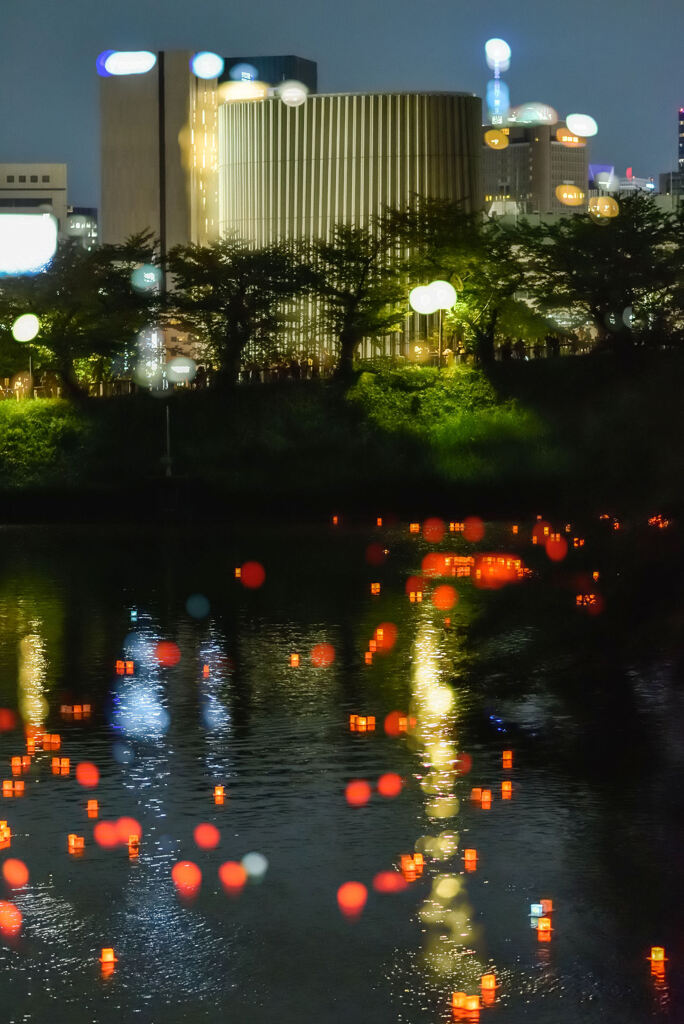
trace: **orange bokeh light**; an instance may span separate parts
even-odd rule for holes
[[[546,540],[545,547],[546,553],[549,559],[553,561],[561,561],[566,557],[568,549],[567,541],[561,535],[552,535]]]
[[[99,770],[96,765],[88,762],[82,762],[77,765],[76,770],[76,779],[79,784],[86,788],[93,788],[98,785],[100,776]]]
[[[471,542],[477,542],[483,539],[485,532],[485,526],[483,521],[478,517],[473,516],[465,518],[463,532],[465,539]]]
[[[171,873],[173,881],[179,894],[185,896],[191,896],[197,893],[200,887],[202,879],[202,874],[200,868],[192,862],[188,861],[182,861],[176,863],[173,867]]]
[[[405,588],[405,593],[407,594],[419,592],[423,593],[426,589],[426,581],[424,577],[415,575],[410,575],[406,581]]]
[[[446,530],[446,525],[444,521],[436,517],[432,517],[425,520],[423,527],[423,538],[430,543],[440,543],[444,537]]]
[[[118,829],[115,823],[107,821],[100,821],[95,826],[93,832],[93,836],[97,844],[103,848],[108,849],[114,848],[120,841]]]
[[[18,934],[22,925],[22,915],[18,907],[7,901],[0,901],[0,932],[7,937],[12,937]]]
[[[359,882],[349,881],[340,886],[337,893],[337,899],[340,910],[348,918],[353,919],[360,916],[366,903],[368,894],[366,886]]]
[[[440,552],[430,552],[423,557],[421,564],[422,571],[425,576],[431,578],[439,577],[447,575],[447,556]]]
[[[259,562],[253,561],[247,561],[241,567],[241,574],[240,578],[243,586],[249,589],[257,589],[261,587],[265,580],[266,576],[264,568]]]
[[[140,837],[142,834],[142,828],[139,822],[131,817],[124,816],[118,819],[114,826],[116,830],[117,838],[117,842],[123,844],[128,844],[130,835],[136,835]]]
[[[386,558],[385,549],[383,545],[377,542],[372,542],[365,548],[365,559],[368,564],[372,566],[378,566],[384,563]]]
[[[29,879],[29,872],[25,863],[19,859],[11,858],[3,862],[2,869],[3,876],[7,885],[11,888],[20,888],[27,884]]]
[[[440,610],[448,610],[454,607],[458,599],[457,593],[454,587],[448,584],[444,584],[435,588],[432,597],[432,602],[434,607]]]
[[[238,862],[232,861],[226,861],[219,868],[219,878],[226,892],[230,894],[237,894],[244,886],[248,878],[247,873],[243,865]]]
[[[407,888],[407,883],[403,876],[397,871],[384,871],[376,874],[373,880],[373,887],[375,891],[382,893],[389,893],[402,891]]]
[[[202,849],[214,849],[219,845],[220,839],[220,832],[212,823],[201,823],[195,827],[193,834],[196,845]]]
[[[159,663],[165,667],[170,667],[174,666],[180,661],[181,655],[180,648],[174,642],[168,641],[160,641],[155,648],[155,655]]]
[[[369,802],[372,793],[370,785],[366,780],[360,779],[349,781],[345,789],[345,797],[349,805],[356,807],[363,806]]]
[[[395,624],[391,622],[382,622],[375,630],[374,636],[377,646],[377,653],[389,651],[395,646],[397,635],[397,628]]]
[[[312,648],[310,654],[310,658],[313,665],[317,667],[328,667],[335,661],[335,650],[333,645],[328,643],[319,643]]]
[[[395,737],[405,733],[415,724],[415,720],[410,720],[406,714],[396,710],[391,712],[385,717],[384,728],[387,735]]]
[[[15,712],[6,708],[0,708],[0,732],[10,731],[16,728],[18,720]]]
[[[386,798],[390,799],[399,795],[403,787],[403,781],[400,775],[393,773],[385,773],[378,779],[377,788],[380,795]]]

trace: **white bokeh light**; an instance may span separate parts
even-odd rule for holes
[[[217,78],[223,73],[225,63],[222,57],[215,53],[206,51],[202,51],[195,54],[190,61],[190,67],[193,73],[196,77],[207,80]]]
[[[296,107],[305,103],[308,95],[308,89],[303,83],[293,80],[289,80],[281,83],[277,88],[276,92],[283,103],[287,106]]]
[[[155,66],[157,59],[156,55],[149,51],[114,51],[107,56],[102,63],[106,74],[117,76],[140,74],[144,74],[148,72]]]
[[[58,236],[58,225],[55,216],[47,214],[0,214],[0,275],[14,276],[37,273],[44,269],[56,252]]]
[[[424,315],[428,315],[436,312],[439,307],[436,302],[435,297],[430,290],[429,286],[419,286],[411,290],[409,297],[409,304],[414,311]]]
[[[505,71],[510,66],[511,52],[511,48],[503,39],[497,38],[491,38],[485,44],[485,53],[487,65],[494,70]]]
[[[457,294],[455,289],[449,282],[441,280],[435,280],[428,287],[435,303],[437,309],[447,310],[452,308],[457,300]]]
[[[585,138],[595,136],[598,131],[598,125],[594,118],[589,115],[583,114],[569,114],[566,119],[567,128],[576,135]]]
[[[40,323],[38,317],[33,314],[24,314],[15,320],[12,326],[12,334],[15,340],[19,342],[28,342],[34,339],[38,334],[40,327]]]

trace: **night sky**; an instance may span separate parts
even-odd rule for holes
[[[99,205],[99,146],[97,54],[104,49],[210,49],[226,55],[295,54],[318,62],[320,91],[454,90],[483,94],[489,73],[484,61],[483,43],[495,35],[508,40],[514,55],[507,75],[512,105],[535,100],[552,105],[562,117],[571,112],[590,113],[599,122],[599,136],[592,142],[591,161],[615,164],[618,174],[631,164],[636,175],[651,176],[676,167],[676,110],[684,104],[684,3],[680,0],[641,0],[558,2],[491,0],[488,4],[422,0],[395,0],[390,4],[374,0],[293,0],[253,0],[239,4],[214,0],[1,0],[0,43],[0,162],[25,161],[67,162],[71,204]]]

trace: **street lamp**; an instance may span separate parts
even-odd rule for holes
[[[427,285],[414,288],[409,295],[409,304],[414,311],[428,316],[439,310],[439,331],[438,368],[441,368],[443,333],[443,311],[452,308],[457,299],[457,294],[454,288],[448,281],[436,280]]]

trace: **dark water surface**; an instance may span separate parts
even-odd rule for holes
[[[52,751],[35,755],[23,799],[1,799],[0,816],[12,826],[12,845],[0,858],[21,858],[31,871],[27,887],[0,892],[24,917],[20,937],[0,939],[2,1021],[66,1024],[200,1021],[418,1023],[452,1021],[451,992],[477,993],[483,972],[497,974],[497,1002],[468,1020],[554,1024],[684,1022],[684,786],[684,706],[678,641],[684,603],[671,579],[665,598],[652,573],[671,568],[674,531],[589,529],[586,544],[557,566],[529,542],[530,527],[491,526],[477,548],[455,534],[432,546],[399,523],[383,529],[263,527],[227,529],[39,528],[3,530],[0,578],[0,704],[63,739],[59,755],[71,758],[69,778],[51,774]],[[404,583],[430,549],[468,554],[476,550],[519,553],[534,572],[518,583],[491,591],[460,578],[427,583],[423,602],[409,602]],[[84,804],[96,796],[102,821],[130,815],[142,824],[140,856],[98,846]],[[269,869],[234,897],[223,892],[217,868],[252,852],[263,854]],[[375,893],[372,879],[418,849],[425,855],[424,875],[398,894]],[[170,871],[179,860],[195,861],[203,873],[202,890],[191,904],[178,898]],[[337,889],[350,879],[368,886],[368,901],[360,919],[348,921],[337,908]],[[552,898],[552,941],[542,945],[529,922],[530,903]],[[576,607],[576,590],[592,590],[590,571],[598,569],[605,610],[596,617]],[[0,733],[1,778],[10,779],[10,756],[25,753],[22,729]],[[250,591],[235,579],[235,567],[254,558],[266,567],[264,586]],[[382,623],[397,625],[396,644],[366,665],[364,655]],[[435,609],[428,594],[434,582],[454,584],[460,599],[452,611]],[[347,806],[344,786],[360,777],[375,789],[367,806]],[[201,821],[216,824],[222,837],[216,850],[198,849],[192,831]],[[416,719],[410,735],[386,736],[382,722],[395,709]],[[383,799],[374,786],[385,772],[398,772],[406,782],[397,799]],[[102,772],[97,791],[78,786],[73,769],[86,760]],[[173,668],[160,665],[155,652],[160,640],[178,644],[182,658]],[[647,957],[653,945],[665,946],[668,960],[664,978],[653,977]],[[349,732],[351,713],[376,715],[375,733]],[[98,960],[102,947],[114,947],[118,960],[113,976],[103,978]],[[313,666],[309,652],[323,642],[335,648],[332,665]],[[491,811],[469,801],[473,785],[493,789]],[[185,601],[198,593],[210,602],[207,616],[192,618]],[[68,856],[67,834],[85,835],[84,857]],[[78,721],[61,709],[86,702],[93,706],[90,718]],[[463,849],[478,849],[477,871],[465,873]],[[120,657],[135,661],[133,676],[115,675]],[[515,751],[512,771],[500,766],[504,748]],[[222,807],[212,801],[217,783],[229,794]],[[501,780],[513,782],[512,800],[501,800]]]

